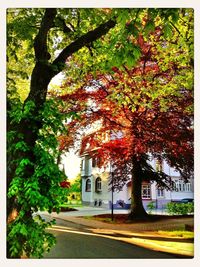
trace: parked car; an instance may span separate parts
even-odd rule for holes
[[[185,198],[181,200],[180,203],[191,203],[192,202],[193,204],[194,200],[193,198]]]

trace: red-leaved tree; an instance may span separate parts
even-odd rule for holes
[[[86,78],[85,86],[62,96],[63,101],[67,100],[68,105],[63,110],[63,112],[70,109],[78,115],[77,119],[68,124],[69,133],[69,137],[61,137],[61,149],[64,149],[66,140],[73,142],[79,134],[82,138],[81,153],[88,152],[91,156],[98,155],[101,159],[101,164],[105,165],[111,162],[113,169],[113,173],[112,178],[116,189],[120,190],[127,181],[131,179],[132,183],[131,200],[131,209],[130,218],[141,218],[147,215],[142,203],[141,189],[142,181],[156,181],[159,187],[172,189],[173,185],[171,178],[163,172],[154,170],[148,162],[150,155],[160,160],[165,160],[172,167],[179,171],[183,179],[187,180],[193,173],[193,114],[192,110],[193,100],[192,92],[191,88],[187,88],[175,82],[174,77],[179,77],[180,79],[191,70],[190,64],[176,65],[172,58],[164,69],[158,62],[159,51],[155,49],[155,43],[148,44],[144,39],[141,34],[138,38],[138,43],[141,49],[142,57],[135,68],[129,70],[125,65],[123,70],[120,70],[116,67],[113,68],[113,74],[99,74],[95,77],[89,74]],[[89,127],[93,128],[93,132],[84,136],[85,130]],[[155,33],[155,37],[159,42],[160,34],[159,28]],[[97,128],[94,127],[95,123],[101,127]]]

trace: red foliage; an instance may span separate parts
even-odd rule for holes
[[[63,188],[69,188],[70,186],[70,182],[66,181],[62,181],[61,183],[60,181],[60,186]]]
[[[125,72],[121,71],[117,68],[113,66],[114,75],[107,75],[99,74],[95,78],[91,74],[86,77],[85,86],[79,88],[72,93],[60,97],[72,105],[68,108],[78,113],[80,117],[68,124],[69,131],[74,138],[79,130],[94,124],[94,122],[101,121],[101,128],[89,134],[85,133],[81,130],[82,142],[80,153],[98,154],[102,160],[102,164],[106,164],[111,160],[118,170],[118,177],[122,177],[123,172],[129,172],[127,165],[133,157],[139,161],[143,155],[150,153],[157,157],[163,157],[172,166],[181,171],[183,176],[187,178],[189,173],[193,170],[193,117],[186,109],[193,104],[193,97],[191,91],[182,89],[175,95],[158,96],[155,98],[152,96],[153,90],[157,90],[154,86],[154,80],[157,76],[165,78],[165,84],[171,80],[174,74],[174,66],[165,71],[161,72],[156,62],[153,61],[153,54],[151,50],[151,46],[145,43],[143,38],[140,34],[138,41],[141,48],[142,54],[141,60],[136,67],[130,70],[125,67]],[[61,149],[68,141],[68,136],[66,140],[61,138]],[[118,137],[116,133],[122,133],[122,136]],[[116,134],[115,138],[111,137]]]

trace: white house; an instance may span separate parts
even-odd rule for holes
[[[124,185],[122,190],[118,192],[110,190],[109,182],[111,174],[110,171],[110,166],[99,168],[99,162],[100,158],[90,156],[88,152],[90,149],[90,144],[86,142],[83,148],[80,156],[82,185],[82,203],[85,205],[111,208],[112,202],[115,209],[129,209],[131,202],[131,180]],[[143,182],[142,187],[142,198],[144,207],[146,208],[148,203],[154,201],[156,209],[161,209],[165,207],[168,202],[175,201],[179,201],[185,198],[194,198],[194,179],[192,178],[189,182],[185,183],[181,178],[180,173],[176,171],[165,162],[160,163],[155,159],[152,158],[150,163],[155,170],[158,170],[158,168],[171,177],[175,183],[175,187],[173,191],[165,190],[167,189],[162,190],[158,188],[156,182],[151,183]],[[102,137],[105,142],[109,140],[119,139],[123,137],[122,131],[111,131],[108,133],[102,134]],[[91,125],[85,131],[85,136],[88,136],[101,128],[101,121],[97,121],[96,123]],[[62,166],[68,176],[67,169],[71,169],[75,162],[69,161],[69,166],[66,165],[65,156],[62,161]],[[76,159],[76,168],[78,163]]]
[[[131,192],[131,182],[127,182],[123,187],[122,191],[118,192],[111,192],[109,189],[109,185],[110,167],[104,168],[98,168],[98,158],[92,158],[87,154],[83,154],[81,157],[81,166],[82,188],[82,200],[83,204],[93,206],[111,207],[113,197],[113,205],[114,209],[129,209],[131,201],[130,202]],[[166,203],[173,201],[179,201],[184,198],[193,198],[194,188],[194,183],[193,179],[186,183],[182,180],[179,173],[172,168],[164,161],[162,164],[162,169],[166,174],[170,175],[175,183],[175,187],[173,191],[162,190],[157,188],[156,182],[151,183],[143,182],[142,187],[142,192],[143,204],[145,208],[149,202],[154,202],[157,209],[161,209],[165,207]],[[156,164],[158,164],[156,160],[152,158],[151,164],[155,169],[157,168]]]

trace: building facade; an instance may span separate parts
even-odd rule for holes
[[[82,189],[82,201],[85,205],[101,207],[111,208],[112,200],[114,209],[129,209],[131,202],[131,183],[130,181],[125,184],[120,192],[112,192],[109,188],[110,166],[106,168],[102,167],[99,167],[99,158],[92,158],[87,154],[81,156],[81,167]],[[174,201],[179,201],[185,198],[194,198],[194,181],[192,178],[187,184],[182,180],[179,173],[169,166],[166,162],[158,163],[158,161],[153,158],[150,162],[154,169],[161,168],[163,172],[171,176],[175,184],[174,190],[170,191],[166,189],[162,190],[157,187],[156,182],[151,183],[143,182],[142,187],[142,194],[143,204],[146,209],[149,202],[154,202],[155,208],[160,209],[164,209],[167,203]]]

